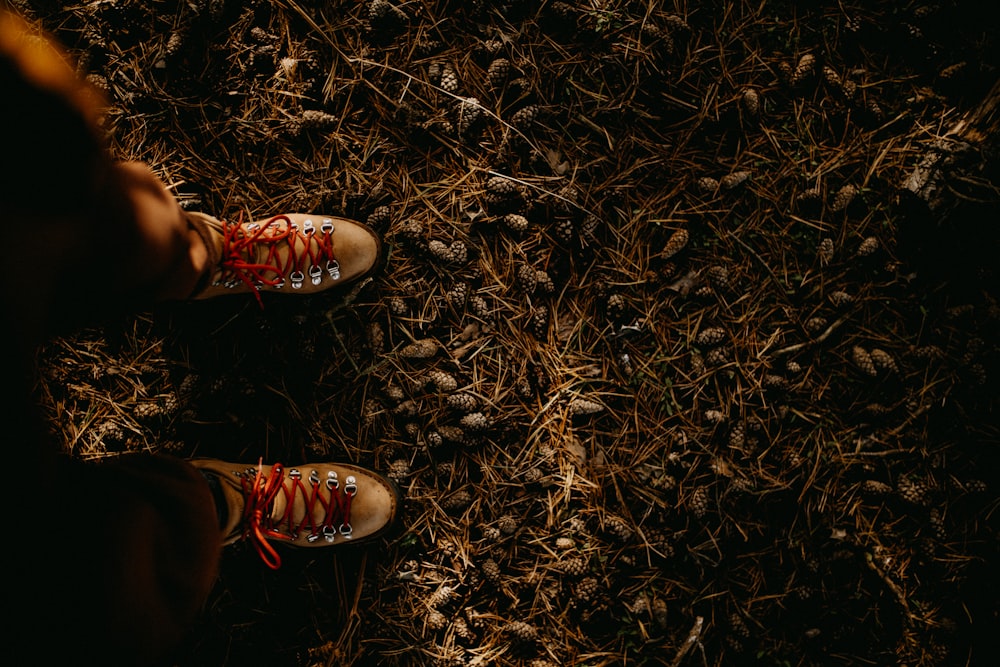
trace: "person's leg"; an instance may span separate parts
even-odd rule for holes
[[[324,473],[323,487],[306,494],[290,468],[252,464],[278,496],[267,496],[235,473],[247,467],[219,462],[190,462],[162,456],[127,456],[96,464],[67,458],[30,401],[30,359],[44,336],[108,313],[167,299],[209,298],[229,293],[311,293],[363,277],[376,267],[380,246],[377,236],[361,224],[337,218],[291,214],[245,224],[223,223],[208,215],[184,212],[157,177],[144,164],[112,162],[103,148],[94,96],[79,83],[59,52],[43,40],[31,36],[22,22],[0,15],[0,90],[9,102],[0,106],[0,134],[11,158],[0,162],[0,215],[9,230],[7,276],[0,283],[0,344],[4,346],[3,379],[13,398],[0,402],[0,418],[17,457],[9,474],[8,494],[24,528],[24,539],[9,538],[15,579],[5,586],[6,608],[15,614],[5,625],[5,654],[17,664],[148,664],[164,656],[198,615],[215,579],[223,537],[220,518],[225,517],[225,539],[255,535],[262,553],[272,553],[264,542],[304,542],[309,546],[341,544],[379,533],[397,517],[398,497],[389,481],[356,467],[315,464],[308,469]],[[28,641],[40,627],[52,636],[44,645]],[[332,486],[331,470],[344,473],[343,488]],[[289,517],[309,530],[287,534]],[[336,521],[337,539],[327,534]],[[242,515],[249,502],[254,512]]]
[[[196,618],[215,580],[222,536],[212,494],[203,475],[187,462],[163,457],[128,457],[96,465],[65,457],[31,399],[31,361],[35,348],[55,324],[69,324],[124,304],[175,265],[179,276],[197,273],[198,250],[185,235],[187,226],[180,210],[148,172],[134,165],[113,165],[99,136],[96,98],[78,81],[60,53],[16,19],[0,13],[0,133],[5,152],[0,171],[0,216],[5,226],[5,279],[0,282],[0,338],[5,395],[0,411],[9,457],[5,490],[13,526],[7,531],[3,653],[12,664],[147,664],[162,657]],[[164,290],[181,289],[192,280],[181,277]],[[130,221],[148,219],[152,235]]]

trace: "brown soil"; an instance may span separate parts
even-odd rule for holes
[[[42,400],[72,454],[86,459],[140,451],[299,463],[312,459],[347,459],[389,472],[406,492],[406,517],[398,533],[369,550],[290,554],[281,573],[266,572],[251,550],[228,550],[219,584],[177,665],[987,665],[998,653],[998,343],[996,186],[943,221],[916,217],[900,193],[900,184],[949,125],[984,96],[997,77],[997,31],[979,2],[630,2],[450,1],[346,3],[103,0],[73,5],[39,0],[14,3],[63,42],[108,100],[107,126],[116,156],[149,162],[187,207],[230,218],[309,210],[366,220],[385,235],[385,271],[350,293],[302,299],[230,300],[164,307],[57,340],[42,352]]]

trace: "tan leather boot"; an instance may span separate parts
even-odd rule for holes
[[[235,293],[253,293],[260,301],[260,293],[313,294],[363,278],[373,272],[378,266],[382,245],[377,234],[366,225],[343,218],[305,214],[282,214],[268,219],[245,223],[221,221],[205,214],[188,212],[189,221],[206,242],[214,270],[191,299],[205,299]]]
[[[269,465],[226,462],[214,459],[191,459],[191,463],[204,473],[223,508],[220,513],[225,545],[248,538],[266,564],[273,569],[280,567],[281,558],[273,545],[278,544],[308,548],[338,546],[368,541],[385,533],[395,523],[401,504],[401,497],[395,485],[382,475],[354,465],[337,463],[313,463],[287,468],[281,464]]]

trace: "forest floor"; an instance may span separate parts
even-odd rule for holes
[[[372,547],[289,554],[280,572],[264,569],[251,549],[230,549],[204,617],[176,660],[177,665],[908,665],[990,664],[1000,652],[998,342],[996,207],[948,226],[912,222],[901,186],[937,138],[984,97],[997,77],[998,35],[985,3],[961,2],[588,2],[445,0],[332,2],[188,0],[20,1],[12,4],[60,40],[109,102],[106,123],[116,157],[147,161],[187,208],[234,220],[302,210],[365,220],[384,236],[387,260],[381,273],[344,294],[166,305],[55,340],[40,353],[40,398],[71,454],[88,460],[139,451],[294,464],[323,459],[355,461],[392,475],[406,495],[405,515],[398,532]]]

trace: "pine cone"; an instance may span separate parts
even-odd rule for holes
[[[440,612],[433,608],[428,610],[425,618],[425,622],[428,628],[435,631],[443,629],[447,624],[447,618]]]
[[[524,216],[517,214],[509,214],[503,217],[504,224],[512,231],[516,233],[523,233],[529,228],[529,221]]]
[[[483,108],[477,98],[470,97],[459,100],[456,109],[456,126],[459,134],[466,138],[472,134],[483,114]]]
[[[527,132],[539,116],[540,112],[540,107],[536,105],[529,105],[520,109],[513,114],[510,119],[510,124],[520,132]]]
[[[555,220],[554,229],[556,235],[562,242],[567,243],[571,242],[575,238],[576,233],[572,218],[568,216],[561,216]]]
[[[884,372],[897,374],[899,370],[894,358],[889,353],[877,348],[870,350],[871,358],[877,368]]]
[[[549,322],[549,309],[547,305],[541,304],[533,309],[530,324],[532,333],[536,339],[543,340],[547,338]]]
[[[584,399],[578,399],[571,400],[568,407],[569,413],[571,417],[592,415],[604,411],[604,406],[598,403]]]
[[[912,504],[920,506],[925,506],[929,503],[931,490],[928,484],[921,480],[909,477],[903,477],[897,484],[897,492],[903,500]]]
[[[554,294],[556,291],[556,285],[548,273],[542,270],[538,270],[536,273],[536,281],[538,290],[545,294],[550,295]]]
[[[478,294],[475,294],[469,297],[468,302],[469,310],[472,315],[488,323],[492,321],[492,318],[489,305],[484,297]]]
[[[565,574],[570,576],[577,577],[581,576],[587,572],[588,568],[588,563],[583,557],[575,557],[561,561],[558,565],[558,569]]]
[[[573,592],[573,596],[575,604],[585,604],[594,600],[598,595],[600,588],[599,583],[595,577],[587,577],[578,582]]]
[[[739,421],[732,425],[729,435],[729,446],[735,449],[742,449],[746,443],[746,429],[744,423]]]
[[[555,540],[555,545],[557,549],[564,550],[572,549],[575,545],[574,539],[567,537],[560,537]]]
[[[521,195],[519,189],[513,180],[499,176],[494,176],[489,178],[486,184],[486,198],[489,203],[499,203],[517,198]]]
[[[670,236],[661,253],[661,258],[668,259],[674,256],[686,247],[689,240],[689,232],[685,229],[681,229],[676,231]]]
[[[884,113],[880,105],[874,100],[869,100],[864,109],[875,122],[882,122],[884,119]]]
[[[133,416],[138,420],[149,420],[163,415],[164,411],[155,401],[150,401],[136,404],[133,410]]]
[[[695,185],[698,191],[706,195],[711,195],[716,193],[720,186],[719,181],[714,178],[706,176],[698,178],[695,182]]]
[[[537,272],[532,266],[526,263],[523,263],[518,266],[516,273],[516,282],[523,292],[529,295],[533,294],[537,285]]]
[[[403,347],[400,351],[400,356],[405,358],[420,359],[428,358],[435,355],[438,350],[438,345],[436,341],[428,338],[415,341]]]
[[[619,321],[624,317],[626,310],[626,303],[624,297],[620,294],[615,293],[609,297],[605,308],[607,316],[612,322]]]
[[[514,621],[507,624],[504,629],[506,634],[510,636],[513,641],[521,643],[530,643],[535,641],[538,637],[538,631],[534,626],[522,621]]]
[[[790,82],[793,87],[799,87],[809,80],[815,75],[816,65],[816,58],[811,54],[804,54],[799,60],[792,74]]]
[[[445,606],[456,598],[456,592],[449,586],[443,585],[428,597],[427,602],[428,606],[433,609]]]
[[[729,362],[729,350],[724,346],[712,348],[705,356],[704,359],[705,364],[711,367],[716,367],[724,365]]]
[[[580,225],[579,235],[587,239],[593,239],[602,223],[600,217],[594,214],[589,213],[585,215],[583,220]]]
[[[413,247],[421,247],[425,245],[424,236],[424,229],[422,224],[418,220],[408,219],[402,226],[399,232],[402,239],[409,245]]]
[[[692,494],[688,502],[689,509],[696,518],[703,518],[708,512],[710,505],[710,499],[707,489],[703,487],[698,487]]]
[[[727,288],[730,284],[729,270],[721,266],[715,265],[708,268],[707,273],[708,278],[716,287],[723,288]]]
[[[830,207],[832,211],[837,212],[843,211],[847,209],[853,201],[857,194],[857,188],[851,184],[845,184],[835,194]]]
[[[704,417],[707,422],[711,424],[719,424],[725,421],[726,418],[724,413],[720,410],[716,409],[708,409],[704,411]]]
[[[818,255],[821,265],[828,265],[833,260],[834,252],[834,245],[832,239],[828,238],[823,238],[818,247]]]
[[[459,82],[457,74],[451,65],[446,64],[441,68],[440,82],[439,84],[442,89],[449,93],[455,94],[459,88]]]
[[[861,490],[864,495],[871,498],[881,498],[887,496],[892,490],[891,486],[883,482],[876,480],[870,479],[864,481],[861,486]]]
[[[875,237],[866,237],[858,247],[857,254],[860,257],[868,257],[875,253],[879,247],[879,240]]]
[[[858,368],[871,377],[877,377],[878,373],[877,368],[869,352],[860,346],[854,346],[852,349],[852,361]]]
[[[467,283],[461,282],[453,285],[446,293],[446,297],[450,304],[457,309],[464,307],[469,295],[469,287]]]
[[[388,309],[390,313],[396,316],[405,316],[408,312],[408,308],[404,299],[401,296],[395,295],[388,298]]]
[[[760,97],[756,90],[752,88],[747,88],[742,92],[741,100],[743,107],[749,116],[755,118],[759,116],[760,112]]]
[[[775,374],[766,374],[762,380],[763,389],[775,391],[783,391],[788,389],[789,383],[787,379],[782,376]]]
[[[390,464],[387,475],[396,482],[400,483],[408,477],[411,473],[411,469],[409,463],[406,459],[397,459]]]
[[[177,54],[183,46],[184,40],[184,34],[175,31],[171,33],[165,48],[165,52],[167,56],[172,56]]]
[[[732,190],[744,184],[750,177],[750,172],[746,171],[736,171],[722,177],[719,182],[720,188],[724,190]]]
[[[607,519],[605,527],[608,533],[612,535],[621,542],[628,542],[634,535],[634,531],[624,519],[616,516],[612,516]]]
[[[829,297],[832,304],[837,307],[843,307],[852,303],[854,299],[851,295],[844,291],[838,290],[830,294]]]
[[[695,340],[695,343],[700,346],[715,346],[725,340],[726,334],[725,330],[720,327],[711,327],[703,330],[698,334]]]
[[[501,580],[501,570],[496,561],[491,558],[489,558],[481,564],[480,569],[484,577],[487,581],[495,586],[499,584]]]
[[[822,68],[822,73],[824,82],[832,94],[838,97],[844,97],[844,86],[842,78],[833,68],[827,65]]]
[[[822,190],[818,187],[809,187],[796,196],[796,204],[802,208],[809,208],[818,205],[822,198]]]
[[[460,425],[465,431],[473,433],[483,432],[491,427],[491,421],[487,416],[481,412],[472,412],[462,417],[460,421]]]
[[[383,205],[375,208],[369,215],[367,219],[367,224],[374,229],[380,231],[384,231],[389,227],[391,220],[391,210],[389,206]]]
[[[479,406],[479,401],[473,395],[466,393],[456,393],[448,396],[446,400],[448,407],[454,410],[467,413],[475,411]]]
[[[454,391],[458,385],[457,380],[449,373],[438,370],[429,372],[428,377],[429,381],[435,386],[438,391],[446,393]]]
[[[513,515],[505,514],[500,517],[497,522],[497,527],[503,535],[511,535],[515,533],[519,527],[519,522]]]
[[[465,489],[460,489],[446,498],[441,503],[441,507],[447,512],[458,512],[463,510],[468,507],[472,500],[471,492]]]
[[[487,77],[491,87],[496,88],[502,87],[509,77],[512,67],[510,60],[501,57],[494,60],[490,63],[487,73]]]
[[[428,242],[427,251],[436,259],[443,262],[450,263],[456,261],[456,256],[446,244],[437,240],[432,240]]]
[[[461,444],[466,441],[465,431],[461,427],[446,425],[439,425],[437,431],[441,437],[450,442]]]
[[[461,617],[456,617],[453,621],[452,626],[455,636],[467,644],[473,643],[476,639],[475,633],[470,629],[466,620]]]
[[[811,317],[803,324],[806,331],[814,335],[819,333],[826,329],[828,322],[826,318],[820,317]]]

